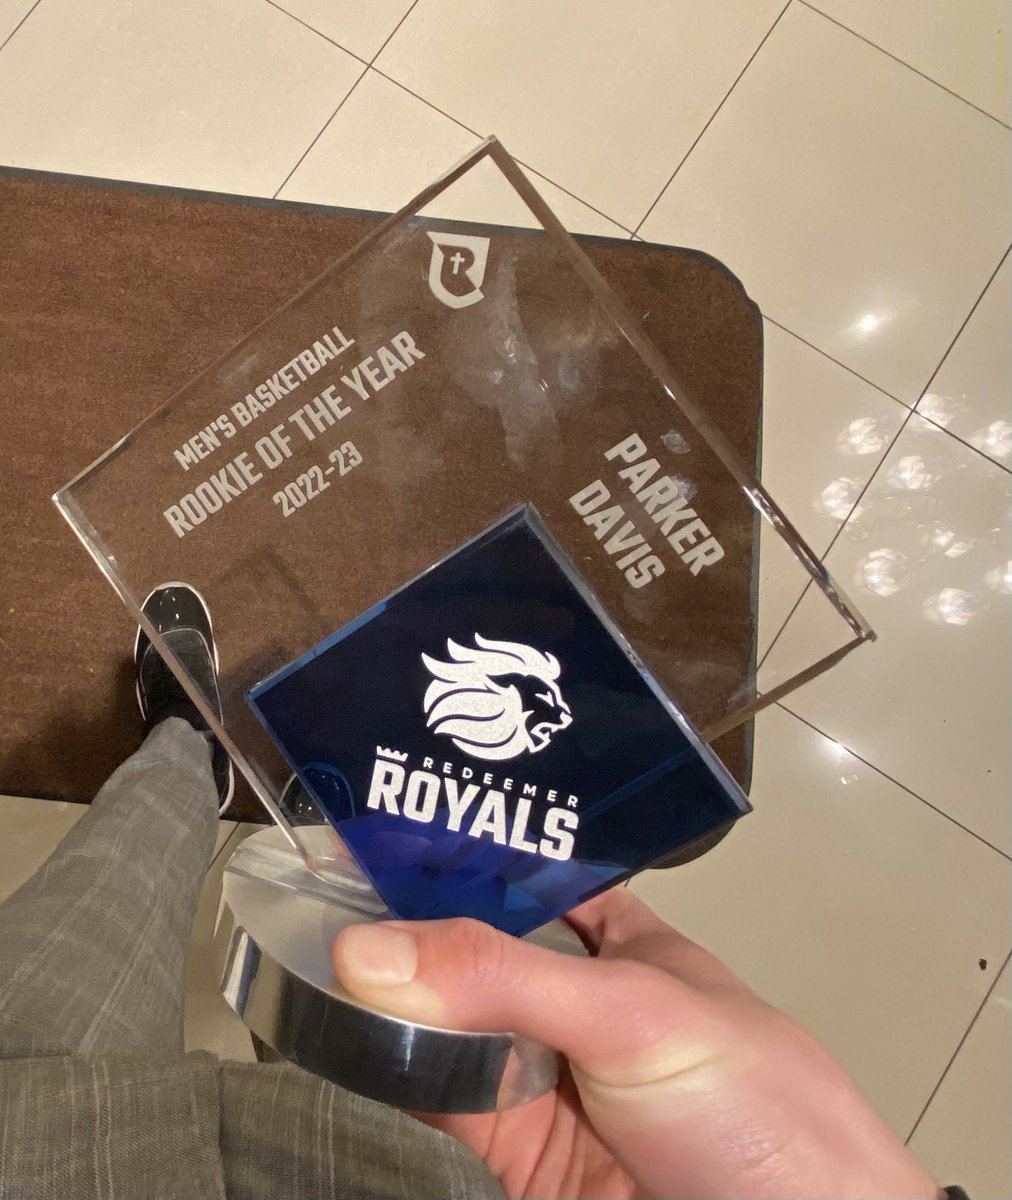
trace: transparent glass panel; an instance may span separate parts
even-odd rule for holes
[[[136,619],[148,592],[167,580],[184,580],[202,592],[213,614],[220,659],[221,722],[155,632],[147,627],[257,793],[315,870],[343,851],[306,795],[282,795],[291,772],[248,703],[248,693],[516,510],[530,506],[659,695],[709,741],[839,659],[872,633],[707,415],[707,396],[690,396],[678,383],[678,363],[667,363],[500,145],[492,139],[403,209],[56,494],[55,502]],[[822,607],[825,619],[806,659],[778,675],[771,664],[758,695],[755,671],[760,622],[757,561],[762,523],[764,552]]]

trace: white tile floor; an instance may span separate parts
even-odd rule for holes
[[[1009,1149],[1009,637],[1008,483],[1012,454],[1009,347],[1009,10],[1004,0],[595,0],[369,0],[90,0],[0,0],[0,164],[390,210],[485,134],[498,133],[570,229],[696,246],[724,260],[763,307],[766,318],[765,480],[877,627],[882,639],[757,721],[754,813],[718,851],[678,873],[644,876],[635,887],[669,918],[716,949],[771,999],[797,1015],[840,1056],[887,1118],[933,1170],[979,1197],[1012,1195]],[[66,806],[0,800],[0,895],[15,885],[74,819]],[[190,1042],[248,1054],[242,1031],[216,1003],[205,960],[213,878],[199,914],[188,972]],[[764,564],[763,629],[771,667],[792,660],[817,633],[817,617],[780,586],[774,560]]]

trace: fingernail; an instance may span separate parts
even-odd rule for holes
[[[361,982],[368,984],[402,984],[410,981],[415,975],[418,959],[416,939],[405,930],[382,925],[356,925],[345,929],[341,941],[341,961],[347,972]]]

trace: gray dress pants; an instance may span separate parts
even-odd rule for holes
[[[182,968],[185,948],[218,823],[207,739],[176,718],[156,727],[136,754],[115,772],[87,811],[40,870],[0,906],[0,1198],[61,1197],[502,1197],[502,1191],[480,1162],[461,1145],[397,1111],[362,1099],[291,1066],[222,1064],[209,1054],[183,1054]]]

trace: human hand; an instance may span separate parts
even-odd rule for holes
[[[568,918],[595,957],[582,960],[519,941],[476,921],[395,922],[347,927],[334,942],[334,965],[341,982],[353,995],[406,1019],[462,1030],[512,1031],[553,1046],[568,1058],[569,1070],[554,1091],[515,1110],[471,1116],[421,1116],[457,1137],[482,1158],[510,1197],[729,1197],[935,1198],[939,1189],[868,1105],[838,1064],[795,1023],[760,1000],[708,952],[669,927],[625,889],[612,889],[570,913]]]

